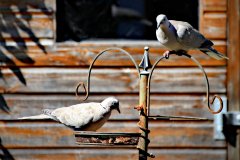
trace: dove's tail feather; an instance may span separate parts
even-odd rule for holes
[[[229,58],[216,50],[214,48],[210,47],[206,49],[201,49],[202,52],[210,56],[211,57],[216,58],[214,59],[220,60],[224,58],[225,59],[229,59]]]
[[[40,114],[40,115],[25,117],[18,118],[18,119],[27,120],[25,119],[31,120],[35,120],[48,119],[53,119],[51,116],[43,114]]]

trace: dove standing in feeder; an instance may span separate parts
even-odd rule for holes
[[[165,57],[168,57],[170,52],[172,51],[179,52],[186,52],[191,49],[199,50],[213,58],[218,59],[218,60],[223,58],[227,59],[229,58],[220,53],[212,47],[214,43],[207,39],[200,33],[189,24],[189,23],[181,21],[169,20],[167,19],[166,15],[161,14],[159,15],[158,15],[156,19],[157,23],[157,27],[156,34],[158,41],[164,46],[170,50],[171,51],[166,51],[164,54]]]
[[[46,119],[51,119],[59,122],[75,130],[82,131],[95,131],[102,127],[104,123],[108,120],[111,114],[111,111],[115,109],[120,113],[119,105],[119,101],[115,98],[113,97],[109,97],[104,100],[100,103],[91,102],[89,103],[83,103],[74,105],[67,107],[63,107],[52,110],[47,109],[43,110],[43,114],[38,115],[34,116],[18,118],[21,119],[37,120]]]

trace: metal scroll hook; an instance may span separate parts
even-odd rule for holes
[[[223,108],[223,102],[220,96],[216,95],[214,95],[214,96],[211,102],[210,103],[210,98],[209,94],[210,90],[209,83],[206,72],[205,71],[201,65],[195,58],[188,54],[184,52],[175,52],[173,51],[169,54],[175,54],[179,56],[184,56],[188,58],[189,58],[194,61],[202,72],[204,76],[205,80],[206,87],[207,91],[206,92],[207,102],[207,106],[209,110],[212,114],[217,114],[221,112]],[[150,83],[152,74],[156,66],[161,60],[166,59],[166,57],[162,56],[153,64],[152,69],[149,76],[150,77],[148,81],[148,95],[150,91]],[[216,111],[212,109],[212,106],[214,102],[216,99],[217,98],[219,100],[220,104],[220,106],[218,110]],[[150,103],[149,100],[147,105],[148,107],[148,111],[150,110],[149,105],[150,107]],[[149,113],[148,114],[149,116]]]
[[[88,90],[87,90],[85,85],[84,82],[79,82],[76,88],[75,93],[76,97],[80,97],[79,93],[79,89],[82,85],[84,90],[84,91],[86,94],[84,99],[82,100],[84,101],[88,98],[89,94]]]
[[[102,51],[96,55],[91,64],[88,71],[87,85],[85,86],[84,82],[79,82],[79,83],[76,88],[75,93],[76,96],[79,97],[80,97],[79,94],[79,89],[82,85],[83,87],[83,88],[86,94],[84,99],[82,100],[84,101],[88,98],[90,90],[90,80],[91,72],[95,62],[101,55],[105,53],[110,53],[106,51],[116,50],[121,52],[119,53],[123,53],[129,57],[133,63],[138,73],[139,76],[140,70],[138,66],[132,56],[126,51],[120,48],[115,47],[109,48]],[[114,51],[113,53],[115,53]]]
[[[201,65],[195,58],[191,56],[186,53],[182,54],[185,55],[187,57],[191,58],[198,66],[202,72],[204,76],[205,80],[205,82],[207,90],[206,96],[207,98],[207,106],[209,110],[212,114],[217,114],[221,112],[223,108],[223,102],[220,96],[218,95],[214,95],[214,96],[211,102],[210,103],[210,98],[209,94],[210,90],[209,83],[206,72],[205,71]],[[212,106],[214,102],[216,99],[217,97],[218,101],[219,99],[220,105],[219,109],[215,111],[215,110],[212,109]]]
[[[212,114],[217,114],[221,112],[223,108],[223,102],[220,96],[218,95],[214,95],[213,100],[212,98],[211,105],[211,106],[210,105],[209,103],[208,105],[208,108]],[[213,105],[214,102],[216,98],[219,100],[220,104],[220,106],[218,110],[217,111],[213,111],[211,108],[212,104]],[[209,101],[208,99],[208,104],[209,102]],[[209,96],[208,98],[209,99]]]

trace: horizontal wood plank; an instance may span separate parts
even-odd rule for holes
[[[65,159],[70,160],[122,160],[138,160],[138,153],[137,149],[116,149],[112,148],[102,149],[81,148],[79,149],[23,149],[8,149],[9,154],[16,160],[20,159],[29,160],[57,160],[55,159],[61,160]],[[224,149],[151,149],[148,151],[152,153],[157,156],[153,160],[192,160],[194,157],[194,160],[225,160],[226,152]]]
[[[16,122],[0,121],[0,129],[2,141],[5,147],[10,148],[40,147],[76,147],[75,140],[72,130],[64,126],[64,125],[53,122],[46,122],[23,121]],[[184,148],[197,147],[209,148],[216,147],[225,147],[225,143],[221,141],[217,141],[213,140],[213,127],[212,123],[206,122],[193,122],[189,121],[181,122],[171,122],[151,121],[149,125],[149,129],[151,130],[149,137],[151,141],[150,146],[153,147],[175,147],[179,148],[184,147]],[[108,121],[98,132],[138,132],[137,121]]]
[[[43,109],[56,109],[56,108],[68,106],[76,104],[81,103],[75,96],[71,95],[10,95],[4,95],[3,97],[10,111],[10,114],[5,113],[3,109],[0,106],[0,120],[12,120],[16,119],[20,117],[40,114]],[[209,119],[213,119],[213,115],[208,111],[205,100],[205,96],[201,95],[155,95],[151,95],[151,113],[155,115],[164,115],[181,116],[204,117]],[[139,112],[133,109],[134,106],[138,105],[138,95],[115,95],[115,97],[119,99],[120,103],[121,114],[115,113],[115,111],[109,119],[116,120],[135,120],[139,118]],[[95,96],[90,95],[90,96],[86,102],[100,102],[105,98],[112,95],[93,95]],[[221,97],[226,100],[226,98],[223,94]]]
[[[0,65],[12,66],[13,64],[22,67],[22,66],[27,67],[35,66],[33,67],[42,66],[83,66],[88,67],[97,54],[112,46],[107,44],[100,46],[96,45],[95,47],[91,46],[87,46],[83,43],[79,43],[77,46],[73,44],[68,46],[59,45],[55,48],[46,47],[46,54],[43,53],[43,50],[38,47],[30,46],[26,43],[28,46],[28,50],[23,48],[15,47],[9,47],[7,50],[4,46],[0,46],[0,49],[6,57],[10,58],[14,63],[5,62]],[[95,66],[129,66],[133,67],[133,64],[129,57],[123,53],[116,50],[112,50],[105,53],[95,62]],[[193,56],[204,66],[226,66],[226,60],[216,60],[204,54],[199,51],[190,51],[189,53]],[[177,67],[184,66],[195,66],[195,63],[186,57],[172,56],[171,55],[170,59],[162,61],[158,66],[173,66]],[[130,46],[116,46],[122,48],[129,52],[133,57],[136,60],[137,64],[140,63],[144,51],[143,46]],[[150,59],[153,64],[164,52],[164,48],[159,45],[159,47],[155,46],[150,46]],[[215,49],[224,54],[226,54],[226,41],[214,41],[215,45]],[[26,63],[25,59],[30,58],[35,62],[33,63]]]
[[[211,13],[210,12],[208,13],[204,13],[202,14],[200,19],[202,23],[200,25],[200,30],[207,38],[214,39],[226,39],[227,28],[226,30],[227,22],[226,13],[222,12],[216,13],[215,12]]]
[[[75,93],[75,88],[80,81],[86,82],[87,79],[88,69],[64,68],[22,68],[16,71],[14,75],[10,69],[2,69],[2,75],[3,77],[0,82],[0,92],[5,93],[69,93]],[[160,69],[156,69],[153,73],[151,84],[151,91],[157,93],[202,93],[206,92],[206,88],[203,76],[200,70],[196,68],[164,68]],[[96,69],[92,70],[91,85],[90,91],[97,93],[138,93],[138,75],[136,70],[127,68],[121,68],[117,69]],[[205,68],[206,73],[207,71],[212,93],[225,93],[226,91],[225,83],[226,79],[226,68]],[[26,81],[26,85],[22,84],[19,79]],[[19,78],[20,72],[23,75]]]
[[[5,13],[3,14],[2,15],[2,21],[3,21],[0,27],[0,31],[1,39],[0,41],[5,41],[10,38],[20,42],[25,39],[32,39],[33,41],[37,39],[47,38],[51,38],[53,39],[55,34],[53,17],[52,15],[38,14],[21,14]]]
[[[203,6],[203,10],[204,12],[209,11],[213,12],[213,11],[217,12],[218,11],[226,11],[227,9],[227,0],[201,0],[200,6],[201,5]]]
[[[20,117],[27,116],[36,115],[41,113],[43,109],[56,109],[56,108],[68,106],[76,104],[81,103],[74,95],[3,95],[3,98],[7,105],[7,108],[11,111],[8,115],[0,106],[0,120],[15,120]],[[151,112],[150,110],[151,115],[164,115],[185,116],[200,117],[207,118],[211,120],[213,119],[213,115],[208,111],[206,102],[205,101],[205,95],[157,95],[151,95]],[[120,106],[121,114],[116,113],[118,112],[113,112],[110,118],[112,120],[135,120],[139,119],[139,112],[133,109],[138,103],[138,95],[114,95],[120,102]],[[105,98],[113,95],[91,95],[86,102],[100,102]],[[222,95],[220,96],[224,99],[226,99],[226,96]]]

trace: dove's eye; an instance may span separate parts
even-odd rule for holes
[[[119,102],[114,102],[113,101],[112,106],[118,106],[119,104]]]

